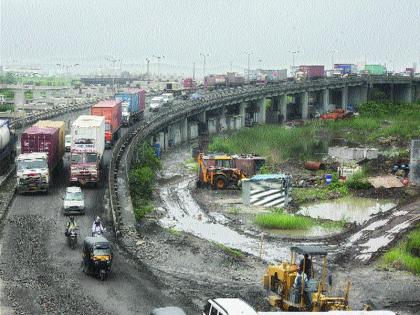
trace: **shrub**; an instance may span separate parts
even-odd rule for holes
[[[359,171],[354,174],[346,180],[345,184],[349,189],[360,190],[364,189],[368,189],[373,186],[367,181],[367,175],[365,171]]]
[[[316,221],[310,218],[299,216],[295,216],[278,212],[273,212],[275,213],[260,214],[255,217],[255,221],[259,226],[270,229],[287,229],[285,230],[294,229],[307,229],[315,225],[316,225]]]
[[[137,198],[146,199],[150,199],[153,191],[153,187],[155,178],[155,174],[151,168],[147,166],[143,166],[135,169],[131,171],[129,176],[131,193]]]
[[[148,202],[149,201],[142,200],[138,200],[134,208],[134,215],[136,220],[139,221],[144,218],[145,215],[151,212],[152,212],[153,208]]]

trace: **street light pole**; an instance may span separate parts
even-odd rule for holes
[[[158,56],[154,55],[152,56],[157,59],[157,73],[158,81],[160,81],[160,60],[161,58],[165,58],[165,56],[161,55]]]
[[[247,80],[249,83],[250,79],[250,55],[252,55],[252,52],[245,52],[246,55],[247,53]]]
[[[123,60],[121,59],[116,59],[112,57],[105,57],[105,59],[109,61],[113,64],[112,79],[112,87],[114,93],[115,91],[115,66],[116,62],[121,61]]]
[[[149,79],[149,67],[150,59],[148,58],[146,58],[147,66],[147,70],[146,74],[148,81]]]
[[[203,80],[204,82],[205,74],[206,60],[206,56],[210,56],[208,54],[200,53],[200,56],[204,57],[203,58]]]

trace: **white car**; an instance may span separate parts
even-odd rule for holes
[[[163,106],[164,102],[164,98],[160,96],[156,97],[154,97],[152,98],[149,106],[152,112],[157,111]]]
[[[72,186],[71,187],[67,187],[65,196],[63,198],[64,202],[63,203],[64,214],[66,215],[73,214],[83,214],[85,213],[85,209],[84,196],[80,187]]]
[[[65,150],[66,152],[70,152],[71,148],[71,139],[72,139],[71,135],[66,135],[65,138]]]

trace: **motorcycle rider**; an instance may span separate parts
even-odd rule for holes
[[[99,216],[97,216],[94,221],[92,225],[92,236],[98,235],[102,235],[105,230],[102,225],[101,220]]]
[[[65,236],[68,237],[71,231],[79,229],[78,228],[78,227],[75,221],[73,216],[71,216],[68,223],[67,224],[65,232]]]

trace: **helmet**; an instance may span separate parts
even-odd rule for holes
[[[97,225],[99,225],[101,221],[99,216],[98,215],[95,219],[94,223]]]

